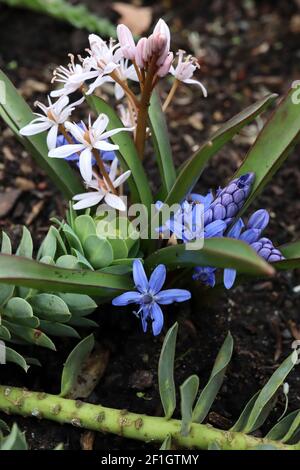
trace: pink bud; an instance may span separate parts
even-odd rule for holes
[[[170,46],[170,32],[169,28],[163,19],[159,19],[153,31],[153,34],[158,34],[158,33],[166,37],[167,41],[167,46],[169,50]]]
[[[157,72],[157,74],[159,77],[163,77],[168,74],[169,71],[173,61],[174,56],[172,52],[170,52],[166,58],[164,62],[160,67]]]
[[[158,55],[159,54],[163,53],[166,48],[167,44],[167,39],[165,35],[159,33],[157,34],[153,34],[152,37],[152,49],[153,53]]]
[[[147,60],[146,47],[147,49],[147,39],[144,37],[140,39],[137,44],[135,54],[135,60],[138,67],[143,68],[144,68],[145,64],[145,63]]]
[[[123,24],[121,24],[117,26],[117,34],[120,45],[122,49],[123,54],[126,59],[133,60],[135,56],[135,52],[136,48],[132,33],[131,32],[127,26]]]

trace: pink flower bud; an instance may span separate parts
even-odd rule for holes
[[[132,33],[131,32],[127,26],[123,24],[121,24],[117,26],[117,34],[118,38],[123,54],[126,59],[132,60],[135,58],[135,54],[136,48]]]
[[[170,52],[166,58],[164,62],[160,67],[157,72],[157,74],[159,77],[163,77],[167,75],[169,71],[173,61],[174,56],[172,52]]]
[[[147,49],[147,38],[144,37],[140,39],[137,44],[135,54],[135,59],[137,66],[143,69],[147,60],[146,47]]]

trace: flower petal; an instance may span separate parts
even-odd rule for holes
[[[111,207],[120,211],[124,211],[126,210],[126,206],[121,197],[118,196],[114,194],[108,193],[106,193],[105,198],[105,202]]]
[[[189,300],[191,298],[191,294],[189,291],[182,289],[168,289],[160,292],[156,295],[155,300],[160,304],[165,305],[170,304],[174,302],[181,302]]]
[[[166,269],[165,265],[161,264],[155,268],[155,269],[151,275],[149,282],[149,287],[151,291],[154,295],[158,293],[162,288],[165,282],[166,276]]]
[[[90,149],[86,148],[81,152],[79,162],[79,166],[80,172],[83,178],[87,183],[91,181],[92,177],[92,153]]]
[[[106,140],[100,140],[94,144],[94,147],[99,150],[104,151],[109,151],[118,150],[119,148],[119,146],[117,145],[115,145],[105,141]]]
[[[94,206],[100,203],[104,196],[99,193],[91,192],[87,193],[85,193],[80,195],[74,196],[73,199],[74,200],[78,199],[78,202],[73,205],[73,209],[75,210],[79,210]],[[79,196],[85,196],[80,198],[79,197]]]
[[[41,133],[47,130],[52,126],[51,122],[47,121],[43,122],[37,123],[31,123],[25,126],[19,131],[21,135],[27,136],[34,135]]]
[[[151,317],[153,321],[152,322],[152,327],[153,335],[155,336],[159,335],[162,329],[164,321],[163,313],[160,307],[157,303],[153,303],[151,306]]]
[[[119,100],[123,98],[125,94],[125,93],[122,87],[117,83],[115,83],[114,92],[116,100]]]
[[[135,285],[135,286],[139,291],[143,293],[147,291],[149,286],[148,280],[142,263],[140,260],[136,259],[133,263],[133,277]]]
[[[203,96],[206,97],[207,97],[208,94],[206,89],[203,84],[199,81],[192,79],[186,79],[182,81],[186,84],[191,84],[198,85],[201,89],[203,93]]]
[[[132,171],[128,170],[127,171],[123,173],[117,178],[115,180],[113,183],[113,186],[116,188],[126,181],[130,176]]]
[[[235,271],[237,270],[233,269],[226,268],[224,271],[223,277],[224,285],[227,288],[225,289],[230,289],[233,285],[235,281],[237,272]]]
[[[58,130],[58,126],[55,125],[50,128],[50,129],[47,136],[47,145],[49,150],[57,148],[56,147]]]
[[[141,299],[142,295],[139,293],[135,291],[129,291],[117,297],[112,300],[112,304],[115,306],[124,306],[128,305],[132,303],[139,303]]]
[[[84,145],[82,144],[68,144],[70,145],[66,145],[50,150],[49,155],[49,157],[58,158],[65,158],[75,153],[80,152],[84,149]]]

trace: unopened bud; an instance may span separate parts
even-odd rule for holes
[[[133,60],[135,58],[135,54],[136,48],[132,33],[131,32],[128,27],[123,24],[119,24],[117,28],[117,33],[118,39],[125,59]]]
[[[173,61],[174,56],[172,52],[170,52],[164,62],[160,67],[157,72],[157,74],[159,77],[163,77],[167,75],[169,71]]]

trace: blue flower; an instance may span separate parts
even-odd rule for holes
[[[131,291],[124,293],[112,300],[113,306],[125,306],[134,303],[140,306],[139,310],[135,312],[141,319],[144,333],[147,331],[148,322],[152,320],[152,331],[155,336],[161,332],[164,320],[162,311],[159,305],[164,305],[171,304],[175,302],[181,302],[191,299],[191,292],[181,289],[171,289],[161,290],[165,282],[166,276],[166,270],[165,266],[161,264],[156,267],[148,281],[142,262],[136,259],[133,263],[133,278],[137,291]]]
[[[199,266],[195,268],[193,276],[193,280],[201,281],[203,284],[214,288],[216,280],[215,277],[216,268],[210,267],[201,267]]]

